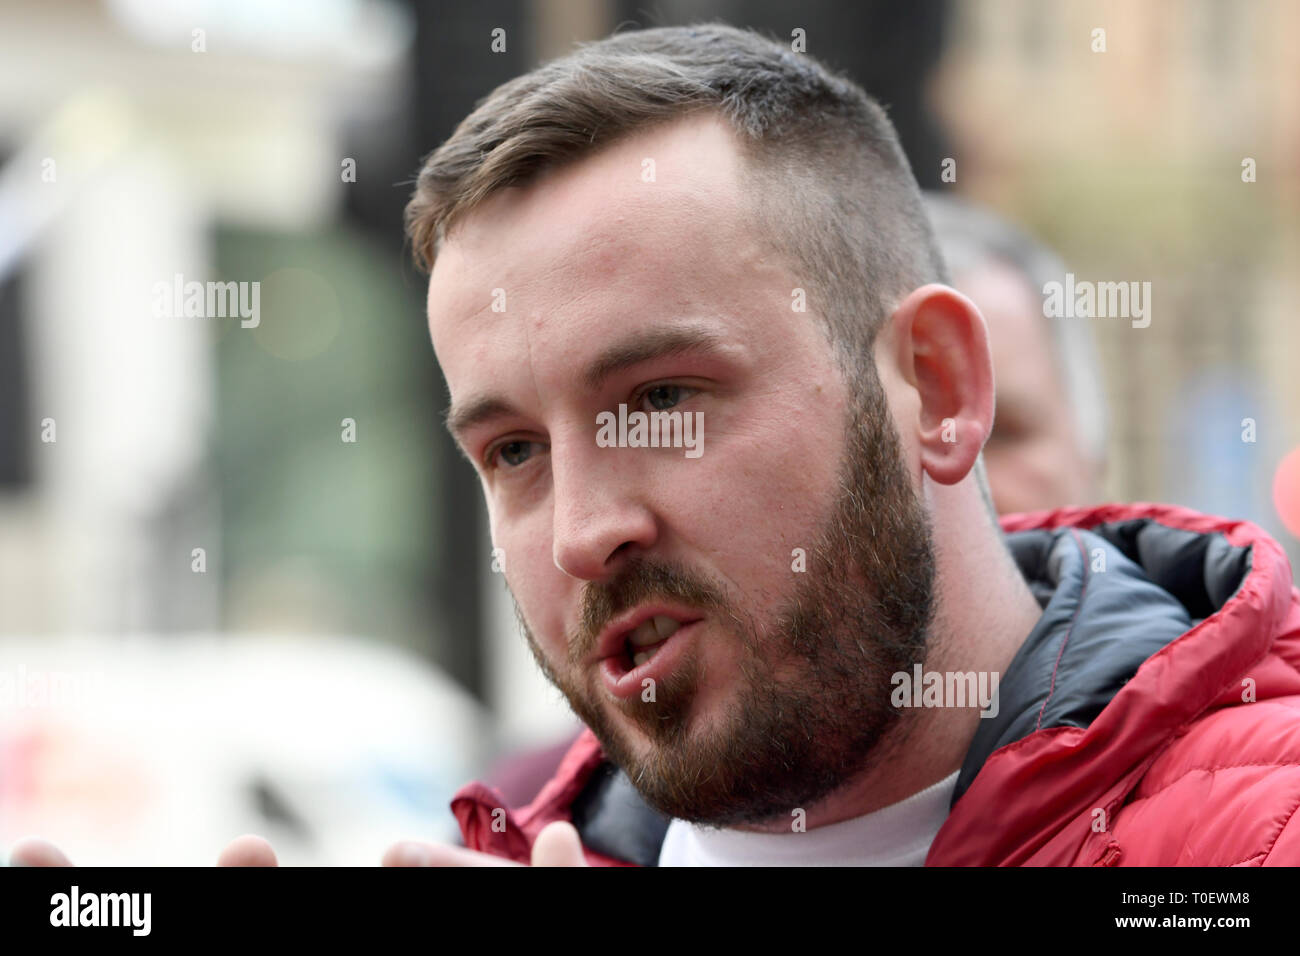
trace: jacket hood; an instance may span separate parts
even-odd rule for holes
[[[1171,506],[1139,504],[1008,516],[1003,522],[1012,552],[1045,612],[1001,678],[999,716],[981,722],[961,770],[950,816],[931,847],[929,865],[974,865],[1071,862],[1082,852],[1102,860],[1110,840],[1089,825],[1100,814],[1112,818],[1157,757],[1197,719],[1216,709],[1300,692],[1300,599],[1283,549],[1257,526]]]
[[[961,768],[950,814],[928,852],[927,865],[978,865],[1074,861],[1081,853],[1103,860],[1109,840],[1087,826],[1095,812],[1114,813],[1156,757],[1201,714],[1243,702],[1243,681],[1249,681],[1258,699],[1300,692],[1300,593],[1292,587],[1289,565],[1281,547],[1256,526],[1165,505],[1137,504],[1005,516],[1002,521],[1010,550],[1044,611],[999,681],[997,716],[982,719]],[[594,735],[586,730],[571,748],[557,773],[529,806],[511,812],[495,791],[476,783],[461,790],[451,804],[468,846],[526,861],[534,834],[554,819],[572,819],[593,863],[654,865],[669,821],[643,802],[622,771],[606,760]]]

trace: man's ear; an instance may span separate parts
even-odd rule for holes
[[[940,284],[929,284],[911,292],[888,319],[889,354],[906,384],[915,390],[915,421],[901,425],[914,427],[923,470],[941,485],[957,484],[971,471],[991,431],[994,413],[994,376],[986,321],[972,301],[951,288]]]

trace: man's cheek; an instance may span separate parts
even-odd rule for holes
[[[554,586],[554,578],[561,574],[545,563],[539,568],[540,556],[525,555],[508,579],[511,591],[535,642],[548,661],[555,662],[561,660],[565,652],[564,609],[562,600]]]

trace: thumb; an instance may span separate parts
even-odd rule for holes
[[[235,839],[220,854],[217,865],[221,867],[274,867],[278,865],[277,858],[270,844],[263,838],[253,835],[246,835]]]
[[[68,867],[72,865],[67,856],[53,844],[35,837],[21,839],[12,849],[10,857],[10,866],[37,867]]]
[[[578,832],[572,824],[564,821],[554,821],[541,830],[534,842],[531,855],[531,865],[537,867],[587,866]]]

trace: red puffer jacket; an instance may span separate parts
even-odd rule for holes
[[[1005,517],[1008,545],[1045,612],[999,682],[999,715],[981,721],[961,770],[949,815],[930,849],[926,865],[1300,865],[1300,597],[1283,550],[1256,526],[1161,505],[1112,505]],[[465,786],[451,803],[468,847],[526,862],[535,833],[555,819],[573,820],[594,865],[655,865],[668,821],[644,804],[589,731],[584,732],[532,804],[510,811],[496,792],[478,783]]]

